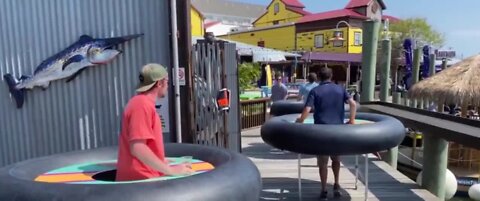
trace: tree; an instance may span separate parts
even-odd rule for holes
[[[260,63],[243,63],[239,65],[238,70],[238,75],[240,92],[242,92],[247,89],[252,88],[253,84],[259,77],[261,73]]]
[[[389,29],[393,34],[391,35],[392,39],[392,42],[396,41],[397,42],[402,43],[405,38],[411,38],[416,40],[425,45],[429,45],[439,47],[443,45],[445,40],[444,35],[435,30],[427,21],[425,18],[410,18],[394,23],[392,23]]]
[[[391,67],[392,79],[395,74],[396,69],[399,65],[403,65],[403,63],[399,63],[399,60],[404,57],[403,50],[403,43],[405,39],[409,38],[414,39],[417,43],[417,47],[421,48],[425,45],[429,45],[437,48],[442,47],[445,41],[444,35],[436,30],[429,24],[425,18],[409,18],[403,20],[391,23],[389,27],[391,42],[392,40],[392,60]],[[379,47],[381,47],[381,43],[383,36],[383,26],[380,31],[381,31],[379,43]],[[381,64],[381,59],[382,59],[380,55],[382,50],[379,50],[378,63],[376,64]]]

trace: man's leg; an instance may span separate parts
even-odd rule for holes
[[[340,190],[339,179],[340,163],[339,156],[331,156],[332,164],[332,168],[334,175],[334,179],[335,181],[333,189],[334,191],[334,196],[337,197],[341,196],[340,192],[338,191]]]
[[[319,169],[320,178],[321,182],[321,198],[326,198],[327,194],[326,186],[327,182],[328,170],[328,160],[329,156],[317,156],[317,162]]]

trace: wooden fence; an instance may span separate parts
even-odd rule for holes
[[[260,126],[267,120],[267,113],[268,103],[270,99],[268,98],[261,98],[263,99],[245,100],[240,101],[241,107],[241,128],[244,129]]]

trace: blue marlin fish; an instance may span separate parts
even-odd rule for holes
[[[62,79],[66,78],[68,83],[72,80],[88,67],[98,66],[99,65],[108,63],[122,52],[119,50],[115,49],[116,46],[136,38],[143,36],[143,34],[135,34],[126,36],[110,38],[95,39],[87,35],[83,35],[73,44],[64,50],[45,60],[36,68],[32,76],[27,76],[23,75],[18,79],[14,78],[11,74],[6,74],[3,76],[9,88],[9,90],[16,102],[17,108],[21,108],[23,106],[25,95],[25,90],[40,87],[45,90],[49,85],[51,81]]]

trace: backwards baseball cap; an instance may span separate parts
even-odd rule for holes
[[[163,79],[167,77],[168,73],[164,66],[154,63],[149,63],[151,64],[146,64],[142,69],[139,76],[139,83],[136,90],[138,92],[143,92],[147,91],[153,87],[156,82]]]

